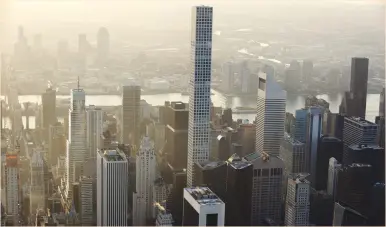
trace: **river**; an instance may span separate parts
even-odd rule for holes
[[[236,97],[227,97],[212,89],[212,101],[215,106],[227,107],[234,108],[239,106],[250,107],[256,107],[256,98]],[[170,94],[146,95],[142,95],[141,98],[145,100],[150,104],[155,106],[158,105],[163,105],[165,101],[179,101],[188,102],[189,98],[188,96],[177,93],[168,93]],[[86,97],[86,105],[114,106],[121,105],[121,97],[118,95],[90,95]],[[379,104],[379,94],[369,94],[367,97],[366,119],[373,122],[378,114]],[[287,94],[287,102],[286,111],[292,113],[296,110],[304,107],[305,97],[300,95],[295,95]],[[333,112],[338,112],[342,98],[342,94],[337,94],[335,95],[319,95],[316,97],[325,99],[326,101],[330,103],[330,110]],[[41,103],[41,96],[37,95],[26,95],[18,97],[21,103],[26,102]],[[234,114],[234,119],[247,119],[251,122],[254,120],[255,114]],[[30,119],[30,128],[34,128],[35,124],[33,116]],[[69,98],[69,96],[57,96],[57,99],[64,99]],[[23,116],[23,123],[25,126],[25,120]],[[9,125],[8,120],[7,118],[7,124]]]

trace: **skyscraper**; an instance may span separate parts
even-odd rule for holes
[[[153,188],[154,182],[156,178],[156,159],[154,150],[154,146],[152,142],[148,137],[144,137],[141,142],[140,150],[136,153],[136,191],[133,196],[133,225],[146,225],[146,221],[152,217],[153,209]]]
[[[102,27],[98,30],[97,39],[97,59],[98,63],[103,64],[104,64],[109,55],[110,45],[110,37],[107,28],[103,27]]]
[[[102,109],[94,106],[95,105],[91,105],[86,109],[87,131],[87,144],[88,152],[87,157],[96,157],[97,149],[101,144],[101,138],[103,131],[103,113]]]
[[[227,62],[222,65],[222,81],[221,85],[222,89],[224,92],[228,92],[232,90],[233,89],[234,81],[234,74],[233,63],[231,62]]]
[[[361,118],[353,117],[345,117],[344,122],[343,134],[344,150],[347,150],[349,146],[356,144],[359,145],[359,144],[364,145],[372,145],[377,144],[376,140],[378,127],[377,125]]]
[[[67,152],[66,156],[67,160],[66,183],[66,191],[68,199],[72,199],[72,183],[78,180],[81,173],[81,168],[84,162],[86,153],[87,152],[86,145],[86,129],[85,106],[85,94],[84,90],[79,88],[71,90],[71,105],[69,111],[69,138],[67,142]]]
[[[310,182],[305,179],[306,175],[294,175],[288,179],[286,198],[285,213],[285,220],[284,222],[285,226],[309,226],[310,198]]]
[[[45,207],[45,197],[44,178],[43,159],[42,155],[40,151],[35,151],[32,155],[31,161],[30,164],[31,182],[30,187],[30,212],[32,213],[36,212],[37,209],[44,209]]]
[[[96,210],[94,210],[94,201],[93,201],[95,194],[94,196],[93,183],[95,186],[94,179],[94,178],[87,176],[81,176],[81,177],[79,181],[79,205],[80,209],[76,211],[80,214],[79,215],[80,221],[82,225],[87,226],[91,226],[97,224],[94,220],[94,211],[96,214]]]
[[[379,109],[379,116],[384,117],[385,117],[385,88],[384,86],[380,94]]]
[[[366,112],[367,87],[368,81],[368,75],[369,59],[365,58],[352,58],[351,67],[351,75],[350,88],[350,92],[346,94],[342,101],[340,108],[340,113],[345,115],[349,117],[358,117],[365,118]]]
[[[124,153],[118,149],[114,150],[99,150],[97,157],[97,226],[126,226],[128,218],[128,162]]]
[[[212,40],[212,28],[213,8],[206,6],[197,6],[192,8],[191,54],[191,74],[189,82],[189,118],[188,141],[187,181],[187,186],[193,186],[193,166],[195,162],[202,162],[209,159],[211,135],[210,137],[210,117],[211,99],[210,95],[211,79]]]
[[[257,104],[256,127],[256,152],[261,153],[265,152],[269,154],[278,156],[280,151],[280,142],[284,135],[285,121],[286,97],[286,93],[275,80],[272,76],[260,72],[259,75]]]
[[[377,144],[381,147],[385,148],[385,117],[383,116],[377,116],[375,120],[375,122],[378,126],[377,139]]]
[[[253,166],[252,192],[251,207],[251,225],[262,225],[265,218],[269,218],[276,222],[280,222],[282,209],[282,195],[284,164],[282,160],[275,156],[270,156],[266,153],[256,153],[256,152],[244,157],[243,160],[250,162]]]
[[[17,153],[18,152],[9,152],[6,154],[5,167],[5,177],[6,199],[6,203],[7,215],[17,217],[19,209],[18,204],[19,204],[21,200],[19,194],[20,185],[19,178],[19,167],[18,165],[19,161],[19,157]]]
[[[224,226],[225,218],[225,203],[214,193],[207,187],[196,187],[194,188],[185,188],[184,190],[183,221],[182,226]]]
[[[46,136],[48,136],[48,131],[50,125],[54,125],[56,122],[56,91],[50,87],[46,91],[46,92],[42,94],[42,127],[46,130]]]
[[[122,86],[122,121],[120,122],[121,126],[121,142],[125,144],[129,144],[133,145],[138,146],[140,138],[139,139],[140,109],[140,102],[141,90],[140,86],[135,83],[133,79],[129,79],[129,84]]]
[[[298,141],[291,137],[290,137],[286,132],[282,141],[281,140],[280,153],[280,158],[284,161],[285,167],[285,175],[288,176],[288,174],[296,174],[306,172],[306,163],[305,144]]]
[[[295,126],[294,139],[295,139],[303,143],[307,142],[306,141],[307,123],[307,119],[308,109],[304,108],[303,108],[295,111]]]
[[[332,196],[333,196],[333,199],[335,199],[337,184],[338,180],[338,173],[342,167],[342,165],[338,163],[338,161],[333,157],[332,156],[329,160],[328,174],[327,189],[327,193]]]

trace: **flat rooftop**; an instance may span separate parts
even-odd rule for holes
[[[305,144],[301,142],[292,137],[287,133],[285,132],[284,136],[284,140],[289,142],[293,145],[302,145]]]
[[[116,161],[124,161],[125,159],[125,154],[124,154],[117,149],[103,149],[99,151],[100,155],[107,161],[111,162]]]
[[[224,161],[207,161],[209,162],[197,163],[202,169],[206,170],[213,169],[226,164],[226,162]]]
[[[353,150],[357,150],[360,151],[358,150],[373,149],[385,149],[377,145],[361,145],[355,144],[348,147]]]
[[[362,126],[376,126],[378,125],[374,123],[366,120],[362,118],[358,117],[350,117],[345,119],[352,122],[355,122],[361,125]]]
[[[214,193],[207,187],[195,187],[193,188],[185,188],[185,189],[195,200],[195,201],[201,205],[209,205],[220,204],[224,202]]]

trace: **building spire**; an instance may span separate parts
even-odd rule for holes
[[[79,76],[78,74],[77,83],[77,88],[80,89],[80,81]]]

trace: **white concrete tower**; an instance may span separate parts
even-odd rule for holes
[[[114,150],[99,150],[97,156],[97,226],[126,226],[128,218],[128,193],[129,188],[128,181],[128,162],[125,154],[118,149]]]
[[[44,200],[45,196],[44,187],[44,163],[42,155],[43,155],[40,151],[36,150],[35,150],[32,155],[31,161],[30,164],[31,182],[30,187],[30,210],[31,214],[35,214],[38,208],[39,209],[45,209],[44,204],[45,206]]]
[[[96,157],[97,149],[98,147],[101,143],[101,138],[103,131],[103,113],[102,109],[97,107],[93,105],[91,105],[86,109],[87,131],[87,146],[88,152],[87,156],[88,158],[92,158]]]
[[[136,191],[133,195],[133,225],[139,226],[146,225],[146,220],[152,218],[153,212],[153,189],[154,183],[156,176],[156,159],[154,149],[154,145],[152,141],[148,137],[144,137],[141,142],[140,148],[136,155]]]
[[[284,135],[286,103],[286,93],[275,80],[273,76],[260,72],[258,75],[259,79],[258,84],[257,111],[256,122],[256,152],[260,153],[265,152],[271,155],[279,156],[280,150],[280,142]]]
[[[187,172],[187,185],[192,187],[193,179],[193,168],[194,162],[201,162],[209,160],[210,144],[210,117],[211,99],[210,95],[211,81],[212,42],[213,7],[205,6],[197,6],[192,8],[191,50],[191,73],[189,83],[189,115],[188,138],[188,149]]]
[[[71,105],[69,111],[69,138],[67,142],[67,148],[66,163],[67,167],[66,176],[66,191],[67,197],[70,201],[72,198],[72,184],[78,180],[81,173],[81,168],[84,162],[87,151],[86,144],[86,130],[85,107],[85,94],[84,90],[79,88],[71,90]]]
[[[310,196],[310,182],[305,179],[308,174],[306,175],[296,175],[288,179],[287,193],[285,209],[285,226],[309,226],[309,220],[310,204],[309,200]]]

